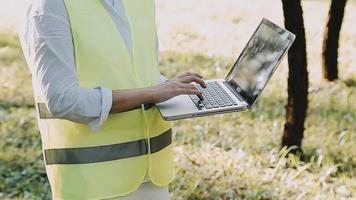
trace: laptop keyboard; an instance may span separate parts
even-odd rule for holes
[[[204,88],[199,85],[196,85],[196,88],[203,93],[204,100],[202,102],[197,95],[188,95],[200,111],[202,108],[211,109],[215,108],[228,107],[238,105],[229,95],[218,82],[214,81],[208,81],[210,82],[206,82],[207,88]]]

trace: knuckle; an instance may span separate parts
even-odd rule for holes
[[[181,93],[181,90],[177,88],[177,89],[174,90],[174,94],[177,95]]]

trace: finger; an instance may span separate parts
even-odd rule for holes
[[[193,82],[197,83],[203,87],[204,88],[206,88],[206,85],[204,81],[200,78],[194,75],[189,75],[191,76],[187,76],[179,79],[180,82],[182,83],[186,83],[188,84]]]
[[[195,86],[191,84],[181,83],[178,82],[178,87],[185,89],[199,90],[195,87]]]
[[[185,73],[178,75],[177,74],[177,78],[182,78],[188,75],[189,72],[185,72]]]
[[[196,94],[200,100],[201,101],[205,100],[204,99],[203,93],[199,91],[201,93],[197,94]]]
[[[202,100],[204,99],[202,92],[198,90],[194,89],[186,89],[182,88],[178,90],[178,93],[180,94],[184,94],[191,95],[189,94],[197,95],[201,101]]]
[[[183,89],[187,90],[188,92],[195,92],[192,94],[196,94],[199,98],[201,101],[205,99],[204,98],[202,92],[197,89],[196,87],[191,84],[185,84],[181,83],[180,86]],[[190,94],[192,93],[188,93]]]
[[[203,78],[204,77],[197,73],[188,72],[186,72],[182,74],[177,76],[177,78],[181,78],[193,75],[199,77],[199,78]]]
[[[193,94],[197,95],[200,100],[201,101],[205,100],[204,99],[203,93],[202,92],[198,90],[194,90],[190,89],[189,92],[192,92],[189,94]]]

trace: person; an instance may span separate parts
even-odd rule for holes
[[[23,51],[32,76],[38,123],[40,130],[47,175],[49,180],[53,199],[169,199],[168,185],[174,177],[172,146],[172,133],[171,124],[162,119],[157,108],[153,105],[182,94],[195,94],[202,98],[202,94],[190,83],[194,82],[206,88],[203,78],[199,74],[187,72],[169,80],[159,73],[158,64],[158,46],[155,19],[155,0],[30,0],[19,32],[19,36]]]

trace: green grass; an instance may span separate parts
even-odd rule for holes
[[[356,100],[355,87],[355,74],[349,74],[347,79],[311,88],[309,98],[310,103],[303,145],[306,158],[303,162],[293,156],[286,156],[287,149],[280,150],[280,142],[284,124],[286,96],[286,67],[285,62],[277,71],[263,95],[250,112],[237,113],[178,121],[174,124],[176,178],[170,186],[172,199],[322,199],[351,199],[356,197],[356,148],[354,144],[356,137],[355,123],[356,119],[355,104]],[[2,75],[0,79],[0,199],[50,199],[50,193],[42,159],[40,138],[33,105],[30,77],[23,60],[17,39],[13,34],[0,33],[0,70]],[[234,58],[211,56],[189,52],[166,51],[161,53],[161,69],[166,76],[171,77],[181,72],[191,71],[192,67],[207,78],[223,77]]]
[[[49,199],[50,195],[49,186],[44,169],[41,151],[41,143],[33,106],[33,102],[30,73],[26,67],[18,41],[17,37],[13,34],[7,33],[0,33],[0,71],[2,75],[0,78],[0,199]]]
[[[0,32],[0,91],[0,105],[4,104],[21,105],[33,105],[33,99],[30,73],[26,66],[23,56],[22,51],[17,38],[15,34],[11,34],[8,32]]]

